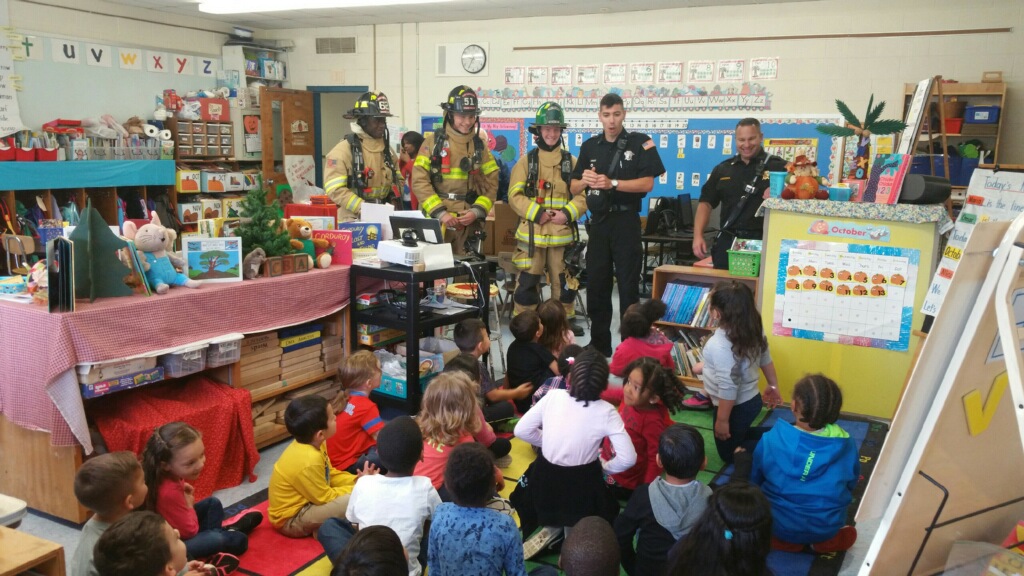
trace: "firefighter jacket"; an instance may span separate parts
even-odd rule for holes
[[[562,154],[561,148],[550,151],[538,149],[538,182],[536,186],[536,197],[528,197],[533,193],[528,185],[529,153],[519,158],[511,173],[509,195],[509,202],[514,210],[522,219],[516,233],[517,242],[522,245],[528,245],[530,241],[530,227],[533,222],[533,242],[535,248],[545,248],[557,246],[567,246],[573,242],[573,233],[568,224],[558,224],[550,222],[543,225],[538,225],[545,210],[560,210],[566,214],[568,223],[576,222],[587,210],[585,195],[581,193],[573,197],[566,183],[563,179],[561,170]],[[550,191],[545,191],[540,188],[542,182],[550,183],[551,187]],[[572,165],[576,165],[576,158],[572,156]]]
[[[394,183],[392,170],[385,166],[384,157],[385,139],[372,139],[353,122],[352,127],[361,144],[364,167],[364,177],[366,186],[359,195],[353,188],[356,184],[354,176],[352,148],[348,140],[343,138],[327,155],[326,172],[324,177],[325,193],[339,208],[338,222],[351,222],[360,218],[362,204],[365,200],[374,203],[388,203],[394,196]],[[365,178],[372,171],[372,177]]]
[[[446,123],[447,145],[441,154],[448,154],[441,165],[442,182],[436,191],[431,181],[431,159],[435,145],[435,134],[427,134],[412,171],[412,191],[415,195],[423,212],[432,218],[439,218],[444,212],[459,213],[471,209],[475,212],[481,225],[492,207],[497,193],[499,176],[498,167],[488,146],[486,136],[482,137],[481,165],[477,174],[472,174],[463,169],[463,158],[473,159],[475,147],[473,134],[463,136]],[[466,202],[466,195],[472,189],[478,196],[471,202]]]

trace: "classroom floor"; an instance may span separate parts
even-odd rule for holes
[[[80,536],[80,526],[31,510],[23,520],[19,529],[27,533],[58,543],[64,547],[67,567],[67,574],[71,575],[71,560]],[[257,480],[251,483],[247,482],[235,487],[218,491],[214,494],[226,507],[267,488],[273,465],[291,440],[286,440],[267,447],[260,451],[260,460],[255,469]],[[839,576],[857,574],[862,559],[865,557],[872,537],[878,526],[876,522],[857,525],[859,535],[856,545],[847,553]],[[501,335],[504,350],[513,341],[508,325],[508,319],[502,316]],[[498,378],[504,377],[500,360],[496,357],[493,364]],[[613,316],[611,331],[615,336],[618,331],[618,313]],[[589,330],[585,335],[577,338],[580,344],[585,346],[589,341]],[[613,308],[618,312],[618,297],[617,290],[613,295]],[[494,349],[497,349],[496,332],[492,337]],[[509,469],[519,469],[513,464]]]

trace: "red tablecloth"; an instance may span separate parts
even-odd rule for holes
[[[129,450],[141,455],[151,435],[156,428],[169,422],[182,421],[201,431],[205,448],[206,460],[204,469],[195,483],[196,501],[211,495],[215,490],[236,486],[246,479],[254,480],[252,473],[259,459],[259,454],[255,447],[249,391],[242,389],[235,389],[203,377],[195,377],[174,383],[158,384],[151,388],[141,388],[130,394],[115,394],[98,400],[90,406],[90,413],[110,451]]]
[[[76,364],[112,360],[148,353],[209,339],[231,332],[259,332],[310,321],[339,310],[347,303],[349,292],[349,266],[334,266],[305,273],[233,283],[208,283],[198,289],[174,288],[164,295],[98,299],[92,303],[78,299],[75,313],[49,314],[44,307],[0,301],[0,412],[19,426],[51,432],[53,445],[79,444],[91,452],[83,404],[73,371]]]

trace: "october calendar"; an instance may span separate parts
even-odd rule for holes
[[[773,334],[777,335],[900,351],[908,350],[918,265],[920,254],[918,249],[811,241],[782,240],[773,321]]]

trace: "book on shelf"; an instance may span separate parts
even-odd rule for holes
[[[696,325],[706,304],[711,287],[704,284],[691,284],[683,282],[669,282],[666,287],[661,299],[666,305],[667,310],[663,320],[677,324]]]

